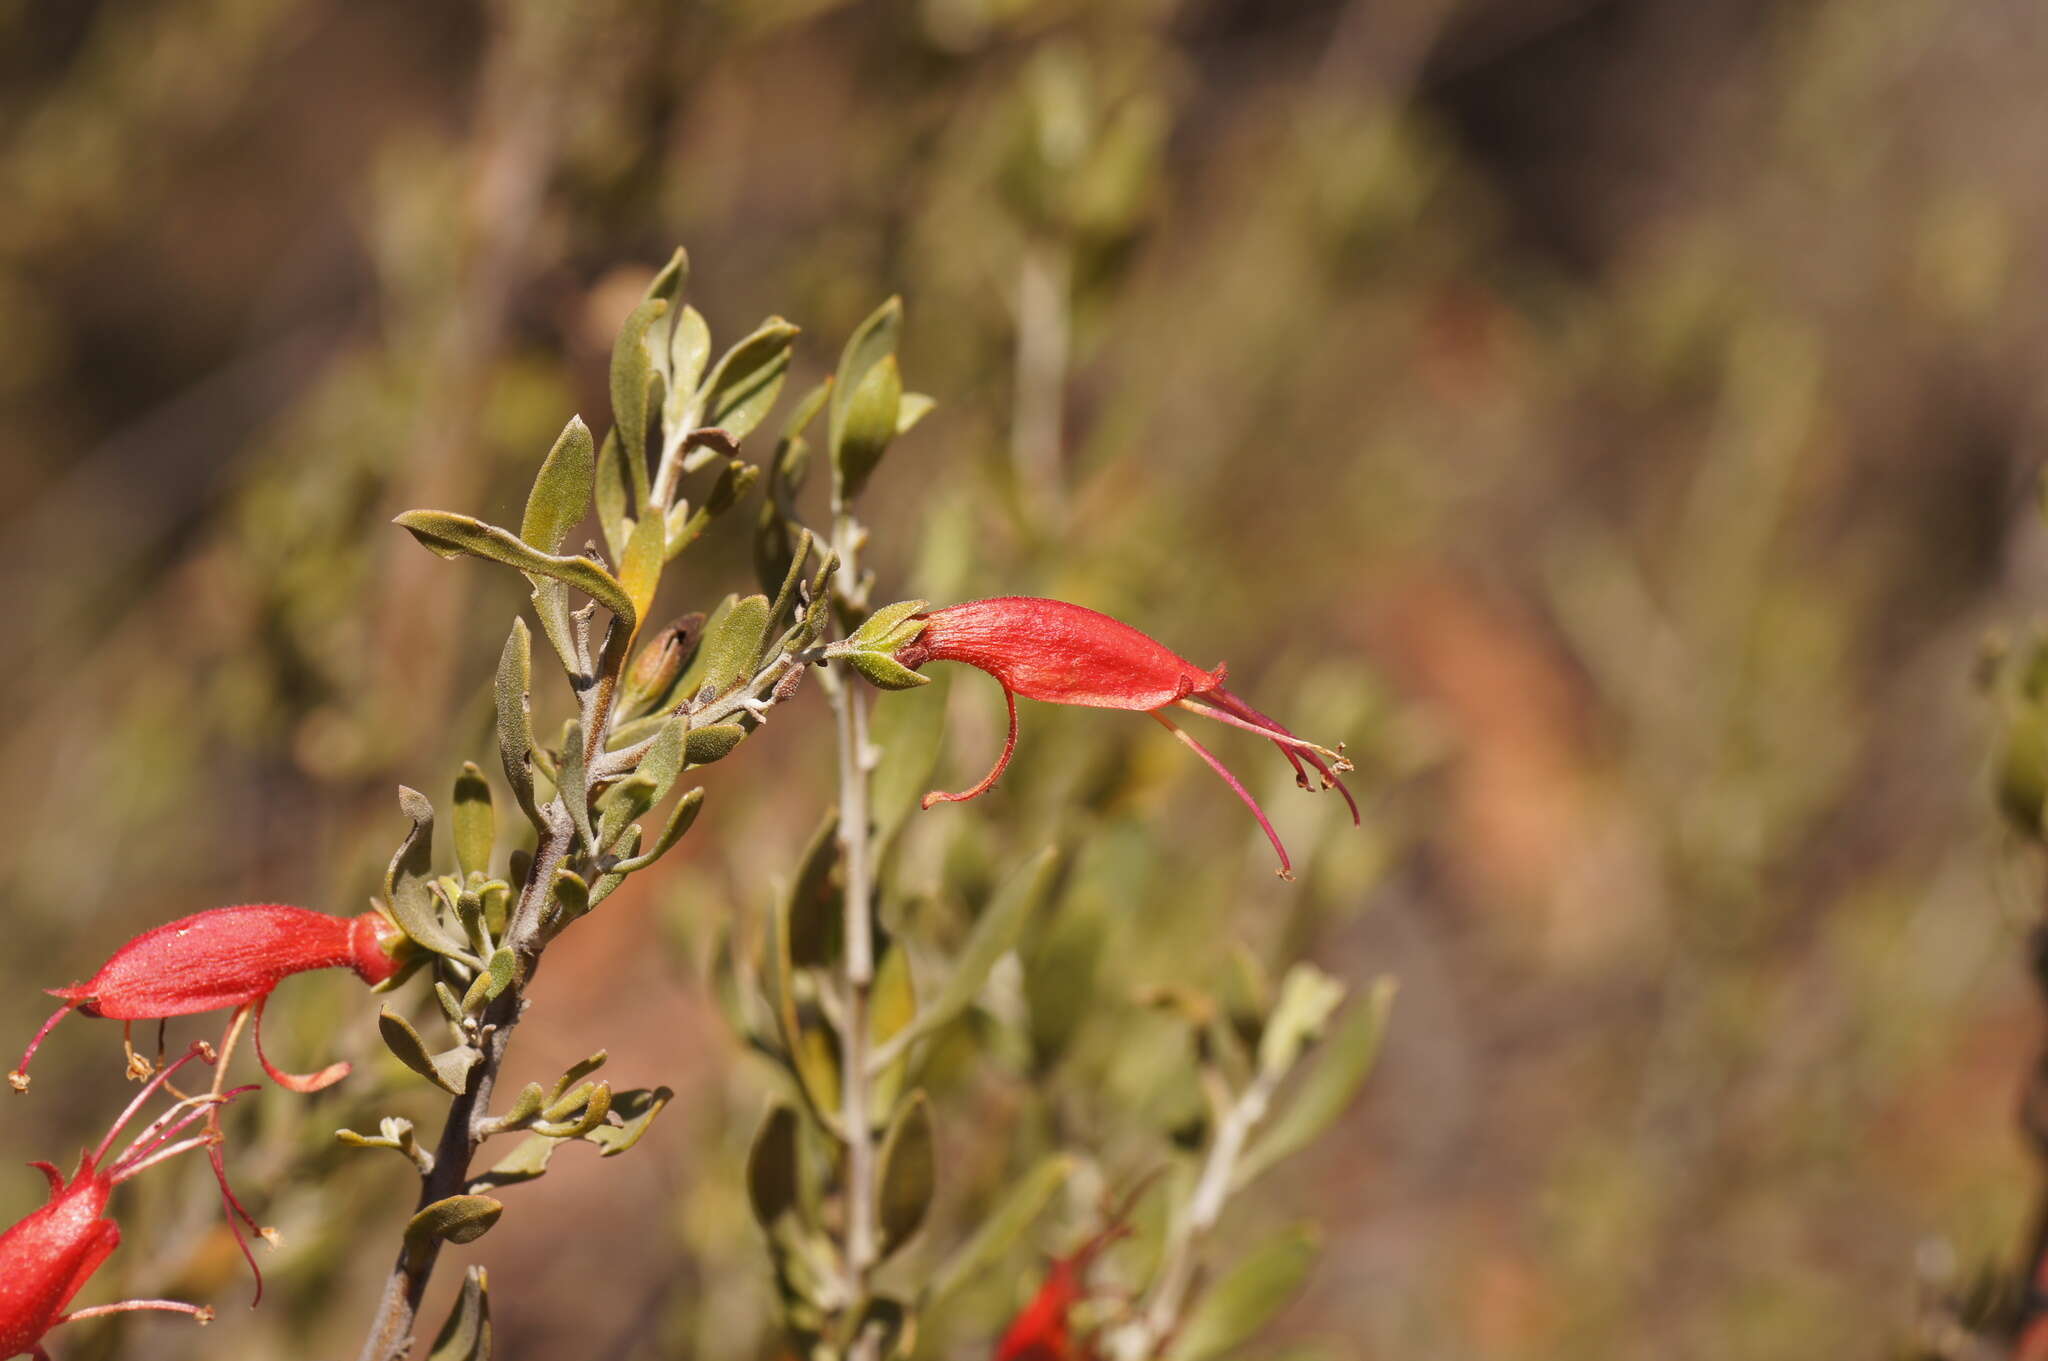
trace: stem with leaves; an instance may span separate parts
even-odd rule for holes
[[[577,708],[557,750],[536,741],[531,714],[531,633],[518,619],[501,658],[496,691],[500,753],[506,778],[536,838],[531,851],[512,850],[510,882],[492,877],[495,837],[489,783],[473,763],[456,783],[456,874],[433,875],[433,808],[418,792],[401,790],[401,806],[414,823],[386,878],[386,909],[409,940],[407,976],[426,965],[454,1046],[435,1053],[410,1020],[386,1008],[379,1024],[394,1054],[453,1098],[433,1152],[420,1146],[407,1119],[386,1117],[377,1136],[341,1131],[345,1142],[400,1151],[421,1176],[418,1200],[361,1352],[361,1361],[398,1361],[411,1353],[419,1308],[445,1242],[468,1243],[491,1229],[504,1206],[483,1192],[543,1175],[556,1148],[581,1139],[609,1156],[629,1149],[672,1095],[664,1088],[618,1092],[589,1078],[605,1060],[602,1052],[566,1071],[550,1093],[530,1083],[503,1113],[489,1110],[499,1072],[549,941],[670,849],[695,820],[703,790],[683,791],[650,836],[637,821],[666,801],[684,770],[723,758],[791,694],[826,623],[830,562],[808,577],[809,538],[795,545],[777,597],[728,597],[704,628],[698,615],[656,632],[633,656],[666,566],[760,477],[738,458],[738,442],[767,414],[780,390],[795,328],[773,317],[708,368],[709,330],[680,300],[688,262],[679,251],[623,325],[611,366],[614,431],[599,451],[581,420],[572,420],[542,464],[517,533],[445,511],[409,511],[397,521],[442,557],[472,556],[516,568],[532,583],[534,612],[568,680]],[[457,1325],[485,1311],[479,1275],[435,1349],[436,1361],[477,1361],[483,1330]],[[593,506],[614,562],[562,548]],[[680,497],[682,477],[722,458],[726,466],[695,511]],[[524,1134],[514,1153],[477,1172],[478,1153],[493,1136]],[[591,648],[599,605],[610,614],[600,647]],[[653,479],[643,457],[651,438],[660,451]],[[537,774],[553,783],[545,800],[536,793]],[[591,601],[572,613],[571,590]]]

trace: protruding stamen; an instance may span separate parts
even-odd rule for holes
[[[1214,708],[1205,711],[1212,717],[1222,718],[1221,710],[1258,727],[1253,728],[1274,742],[1292,759],[1288,746],[1280,741],[1281,736],[1298,741],[1286,727],[1253,707],[1233,693],[1219,686],[1198,696]],[[1356,826],[1361,821],[1360,812],[1355,799],[1335,771],[1353,769],[1352,763],[1342,755],[1343,747],[1341,743],[1335,752],[1329,753],[1334,761],[1326,763],[1321,753],[1328,749],[1316,748],[1302,753],[1323,780],[1325,788],[1335,787],[1344,799]],[[1297,776],[1301,775],[1300,766],[1296,764]]]
[[[7,1075],[8,1084],[15,1092],[26,1092],[31,1084],[27,1069],[41,1044],[56,1024],[75,1009],[75,1003],[68,1002],[48,1018],[29,1043],[19,1065]]]
[[[1291,862],[1284,846],[1269,820],[1256,800],[1240,781],[1213,755],[1159,710],[1152,710],[1151,715],[1172,733],[1174,737],[1192,750],[1221,777],[1252,812],[1275,850],[1280,862],[1278,874],[1282,879],[1292,880]]]

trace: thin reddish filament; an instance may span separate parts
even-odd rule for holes
[[[196,1058],[202,1057],[203,1051],[196,1045],[185,1056],[160,1072],[150,1080],[122,1112],[89,1160],[96,1168],[105,1157],[120,1132],[146,1102],[154,1096],[172,1074]],[[149,1135],[152,1131],[147,1128],[138,1140]]]
[[[1151,715],[1172,733],[1174,737],[1192,750],[1222,778],[1252,812],[1280,859],[1279,877],[1292,880],[1291,862],[1283,844],[1257,801],[1245,787],[1221,762],[1159,710],[1151,710]]]
[[[1279,738],[1298,739],[1283,725],[1255,708],[1233,693],[1220,687],[1194,696],[1214,707],[1204,712],[1210,717],[1225,721],[1224,712],[1265,727],[1252,729],[1274,741],[1293,763],[1294,755]],[[1348,788],[1322,757],[1328,750],[1311,745],[1302,752],[1322,778],[1326,788],[1335,787],[1344,799],[1356,825],[1361,821],[1358,805]],[[1340,768],[1349,769],[1349,762],[1339,757]],[[1302,772],[1299,763],[1295,763],[1298,778]]]
[[[298,1094],[311,1094],[325,1089],[350,1074],[351,1066],[347,1061],[340,1061],[311,1074],[299,1075],[283,1072],[270,1062],[264,1052],[261,1037],[261,1024],[264,1008],[268,1000],[267,995],[253,1003],[252,1037],[259,1062],[266,1073],[280,1086]]]
[[[27,1070],[40,1045],[56,1024],[77,1007],[76,1003],[68,1002],[61,1007],[42,1025],[29,1044],[18,1067],[8,1074],[9,1083],[17,1092],[27,1092],[29,1084]]]
[[[129,1300],[65,1313],[54,1322],[60,1324],[118,1313],[148,1310],[187,1314],[202,1324],[210,1323],[216,1315],[211,1308],[177,1301],[159,1299]]]
[[[920,808],[927,810],[939,802],[964,802],[980,796],[993,786],[1007,768],[1015,749],[1018,733],[1018,727],[1015,694],[1005,685],[1003,691],[1008,711],[1008,734],[1000,756],[991,771],[978,783],[966,791],[955,793],[935,791],[926,794],[921,801]]]

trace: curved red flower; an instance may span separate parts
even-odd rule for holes
[[[400,933],[376,911],[346,918],[282,904],[252,904],[208,910],[153,928],[122,945],[89,981],[49,991],[66,1002],[41,1027],[8,1080],[17,1092],[28,1089],[28,1065],[49,1031],[70,1012],[131,1022],[194,1014],[230,1007],[237,1009],[221,1048],[223,1067],[245,1021],[253,1020],[258,1058],[273,1080],[295,1092],[318,1091],[347,1075],[351,1067],[343,1061],[306,1077],[283,1073],[262,1056],[260,1014],[271,992],[288,975],[318,969],[347,966],[372,986],[390,977],[397,968],[388,948]],[[148,1069],[130,1048],[131,1066],[141,1073]]]
[[[0,1358],[26,1354],[49,1361],[40,1343],[51,1329],[68,1322],[112,1313],[151,1310],[188,1314],[203,1323],[213,1318],[210,1308],[162,1299],[131,1300],[66,1313],[70,1301],[121,1242],[119,1226],[105,1213],[114,1187],[156,1164],[198,1147],[216,1148],[219,1137],[215,1130],[188,1136],[185,1132],[197,1121],[211,1118],[220,1106],[254,1087],[181,1099],[145,1128],[117,1158],[107,1160],[119,1132],[177,1071],[196,1059],[213,1062],[213,1054],[197,1044],[184,1057],[160,1071],[115,1122],[97,1149],[82,1156],[78,1169],[68,1181],[51,1163],[34,1163],[49,1181],[51,1199],[0,1235]],[[215,1166],[225,1204],[237,1214],[242,1212],[216,1160]]]
[[[216,1076],[206,1113],[208,1156],[225,1195],[227,1191],[217,1112],[227,1067],[244,1026],[250,1027],[260,1065],[277,1084],[301,1094],[319,1091],[347,1076],[352,1066],[343,1060],[307,1076],[284,1073],[269,1062],[261,1043],[261,1016],[270,994],[286,976],[311,970],[346,966],[372,986],[392,976],[397,966],[389,951],[400,931],[378,912],[346,918],[283,904],[252,904],[209,910],[156,927],[125,943],[90,980],[50,992],[66,1001],[39,1029],[7,1081],[18,1093],[29,1090],[28,1066],[48,1033],[71,1011],[133,1023],[234,1007],[218,1050]],[[249,1216],[230,1194],[230,1227],[261,1288],[261,1276],[240,1227],[241,1223],[269,1242],[275,1236]],[[131,1076],[147,1076],[153,1065],[135,1052],[125,1025],[124,1038]]]
[[[957,661],[987,672],[1002,685],[1010,719],[1006,745],[990,773],[967,791],[928,793],[922,804],[973,799],[993,786],[1013,756],[1017,735],[1016,696],[1055,703],[1149,712],[1216,772],[1251,810],[1279,856],[1281,878],[1292,878],[1291,863],[1283,844],[1256,800],[1224,765],[1162,712],[1172,705],[1268,738],[1289,759],[1301,788],[1337,788],[1358,823],[1358,806],[1336,772],[1352,769],[1342,752],[1307,742],[1223,687],[1227,668],[1200,669],[1140,631],[1109,616],[1068,602],[1030,597],[1001,597],[972,601],[911,616],[924,622],[923,630],[893,653],[896,662],[914,671],[929,661]]]

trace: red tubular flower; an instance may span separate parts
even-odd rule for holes
[[[1266,815],[1246,788],[1218,760],[1162,712],[1173,705],[1268,738],[1289,759],[1302,789],[1315,788],[1308,771],[1312,768],[1322,789],[1337,788],[1358,823],[1357,803],[1336,773],[1352,767],[1341,753],[1303,740],[1223,687],[1227,668],[1204,671],[1138,630],[1101,613],[1062,601],[1023,597],[1002,597],[967,602],[915,616],[925,621],[924,630],[894,653],[895,660],[914,671],[929,661],[960,661],[990,674],[1002,685],[1009,714],[1008,738],[994,768],[974,787],[959,793],[932,792],[922,804],[971,799],[987,791],[1003,773],[1014,751],[1017,733],[1016,695],[1052,703],[1147,711],[1218,773],[1253,813],[1279,856],[1281,878],[1292,878],[1290,858]]]
[[[121,1114],[97,1149],[84,1155],[68,1183],[53,1164],[34,1163],[50,1184],[50,1200],[0,1235],[0,1357],[31,1356],[38,1361],[50,1361],[41,1341],[55,1326],[85,1318],[121,1312],[153,1310],[188,1314],[203,1323],[213,1318],[210,1308],[161,1299],[132,1300],[65,1313],[70,1301],[120,1243],[119,1225],[105,1215],[113,1188],[151,1166],[193,1149],[218,1145],[217,1132],[186,1136],[189,1127],[253,1086],[179,1100],[144,1129],[111,1163],[107,1157],[121,1130],[176,1072],[194,1059],[214,1060],[207,1048],[197,1044],[183,1058],[163,1069]],[[223,1199],[235,1211],[241,1210],[216,1162]]]
[[[206,1113],[208,1154],[230,1210],[230,1227],[257,1280],[257,1299],[261,1297],[261,1276],[240,1225],[274,1243],[274,1232],[257,1223],[228,1192],[217,1120],[226,1070],[244,1026],[251,1028],[260,1065],[275,1082],[293,1092],[313,1093],[332,1085],[352,1071],[345,1060],[308,1075],[287,1074],[273,1066],[262,1051],[260,1023],[269,995],[284,978],[297,972],[347,966],[372,986],[392,976],[397,966],[387,947],[400,935],[396,927],[376,911],[346,918],[281,904],[252,904],[205,911],[149,930],[121,947],[88,982],[48,991],[66,1001],[38,1030],[8,1082],[19,1093],[29,1089],[28,1067],[41,1043],[56,1024],[73,1011],[123,1021],[130,1075],[147,1076],[152,1065],[134,1051],[127,1029],[135,1022],[235,1008],[218,1050],[216,1076]]]
[[[1128,1225],[1118,1221],[1094,1236],[1071,1254],[1053,1261],[1039,1290],[1012,1321],[997,1345],[994,1361],[1091,1361],[1095,1353],[1087,1338],[1077,1344],[1072,1334],[1070,1316],[1073,1309],[1087,1297],[1085,1277],[1090,1266],[1103,1249],[1129,1232]]]
[[[47,1033],[71,1011],[130,1022],[236,1008],[219,1053],[223,1071],[244,1023],[254,1020],[255,1046],[264,1070],[280,1085],[297,1092],[316,1092],[343,1078],[351,1069],[345,1061],[305,1076],[282,1073],[262,1055],[260,1018],[269,994],[287,975],[345,965],[372,986],[392,976],[396,966],[386,946],[398,936],[397,928],[375,911],[347,918],[280,904],[254,904],[209,910],[151,929],[122,946],[89,981],[49,991],[66,1002],[41,1028],[8,1080],[17,1091],[28,1090],[28,1066]],[[146,1074],[149,1065],[129,1047],[131,1070]]]

